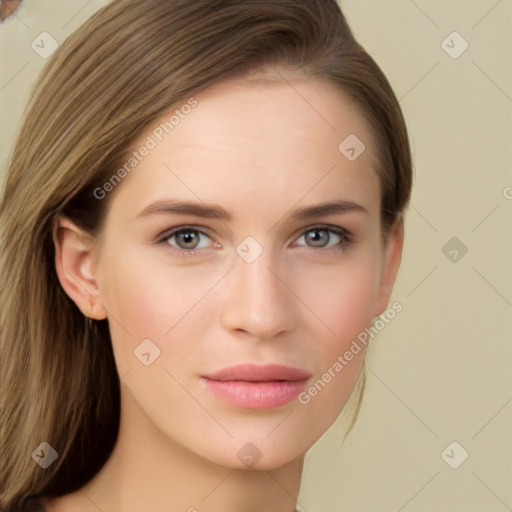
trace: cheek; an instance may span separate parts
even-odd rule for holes
[[[373,319],[373,313],[378,296],[379,282],[379,266],[377,260],[367,257],[342,265],[323,268],[318,270],[315,275],[309,275],[308,280],[302,283],[300,292],[306,304],[311,304],[314,312],[323,325],[322,332],[328,335],[329,340],[325,348],[335,348],[339,349],[359,334],[365,328],[370,325]]]
[[[221,276],[222,272],[200,266],[173,268],[160,259],[149,258],[147,248],[131,249],[126,248],[107,261],[114,262],[106,265],[104,273],[105,278],[101,285],[105,303],[111,316],[110,327],[114,351],[120,375],[130,369],[139,367],[133,353],[134,349],[145,339],[151,339],[161,350],[159,358],[154,362],[157,367],[172,359],[174,366],[179,364],[180,357],[185,357],[189,350],[180,355],[179,350],[172,350],[178,344],[170,342],[177,336],[189,339],[194,336],[192,330],[200,330],[197,312],[202,307],[202,301]]]
[[[363,364],[367,349],[367,345],[358,340],[358,336],[371,321],[370,307],[367,306],[372,295],[370,286],[366,291],[363,285],[354,289],[352,294],[338,293],[337,300],[325,305],[330,327],[335,332],[328,337],[317,337],[315,350],[311,355],[311,359],[316,361],[315,366],[317,370],[306,388],[298,397],[298,401],[304,409],[305,415],[316,419],[313,429],[317,438],[321,436],[335,421],[346,405],[354,389]]]
[[[316,331],[314,350],[310,353],[310,359],[316,361],[317,372],[309,387],[303,395],[301,403],[309,409],[311,415],[322,420],[322,425],[330,424],[338,416],[352,392],[363,363],[367,345],[358,338],[372,324],[374,307],[378,294],[379,272],[380,268],[378,262],[375,258],[362,255],[350,263],[323,270],[317,277],[308,281],[314,285],[302,288],[306,303],[315,305],[315,312],[325,326],[322,330]]]

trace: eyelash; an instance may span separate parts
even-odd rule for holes
[[[329,254],[343,251],[350,245],[354,243],[354,239],[351,233],[345,229],[337,226],[325,225],[321,225],[311,227],[302,232],[298,239],[312,231],[325,231],[337,235],[342,239],[334,247],[323,248],[307,247],[310,249],[314,249]],[[199,256],[199,253],[204,249],[194,249],[186,250],[174,247],[168,244],[168,240],[174,236],[182,232],[192,232],[201,234],[211,238],[206,232],[193,226],[180,226],[164,233],[158,237],[155,243],[168,245],[179,256],[192,257]]]

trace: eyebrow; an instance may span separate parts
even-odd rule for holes
[[[158,201],[151,204],[144,208],[135,218],[141,218],[157,214],[186,214],[198,217],[230,221],[234,218],[229,211],[220,206],[172,199]],[[367,209],[356,202],[344,200],[339,200],[319,204],[299,209],[294,211],[291,216],[292,220],[303,221],[316,217],[352,212],[358,212],[369,213]]]

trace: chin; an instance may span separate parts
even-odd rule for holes
[[[267,471],[276,469],[286,465],[298,459],[302,459],[310,447],[296,444],[291,445],[289,437],[286,442],[281,438],[277,436],[271,441],[268,439],[251,436],[238,436],[222,446],[217,443],[217,449],[213,452],[202,454],[206,458],[215,463],[236,470],[246,470]]]

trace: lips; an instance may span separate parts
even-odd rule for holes
[[[281,365],[265,365],[244,364],[221,369],[201,378],[204,385],[215,397],[235,407],[250,409],[266,409],[278,407],[286,404],[293,400],[304,388],[311,374],[305,370]]]
[[[312,375],[304,370],[292,367],[276,364],[263,365],[247,364],[243,364],[221,369],[210,374],[204,377],[212,380],[223,381],[269,382],[276,381],[298,381],[307,379]]]

